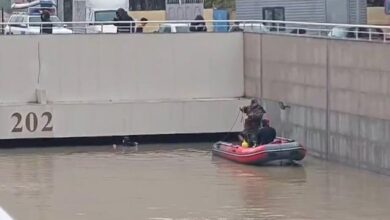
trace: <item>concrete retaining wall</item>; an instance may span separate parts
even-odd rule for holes
[[[311,154],[390,174],[390,85],[390,63],[387,58],[390,53],[390,45],[379,43],[344,41],[286,36],[233,33],[226,34],[210,33],[193,34],[119,35],[25,36],[3,36],[0,42],[0,101],[0,139],[15,138],[99,136],[137,134],[165,134],[239,131],[243,126],[239,123],[233,126],[238,107],[248,102],[242,96],[262,98],[273,124],[279,131],[280,135],[296,139],[309,148]],[[291,107],[282,111],[279,103],[287,104]],[[37,102],[46,98],[49,104]]]
[[[243,55],[243,33],[220,34],[216,33],[202,33],[200,34],[169,34],[119,35],[115,34],[95,35],[18,36],[2,36],[0,42],[0,122],[0,139],[20,138],[104,136],[142,134],[208,133],[238,131],[243,127],[238,123],[233,126],[239,106],[246,104],[247,100],[241,98],[244,94]]]
[[[248,104],[247,99],[229,99],[209,99],[203,100],[197,99],[164,101],[162,100],[131,102],[101,103],[55,103],[44,105],[12,105],[0,106],[0,120],[2,123],[0,127],[1,139],[46,138],[81,137],[136,135],[171,134],[212,133],[238,131],[242,130],[242,124],[234,120],[237,118],[239,107]]]
[[[246,96],[262,98],[271,118],[273,125],[278,128],[281,135],[297,139],[310,149],[311,153],[320,157],[335,160],[385,173],[390,173],[390,113],[389,109],[390,105],[390,63],[386,57],[390,52],[390,45],[379,43],[344,41],[284,36],[245,34],[244,39],[245,74]],[[281,110],[279,101],[292,107],[285,110]]]
[[[338,41],[329,41],[329,119],[330,123],[329,132],[329,155],[341,161],[347,161],[352,164],[371,169],[382,169],[390,173],[390,78],[390,63],[388,60],[388,54],[390,54],[390,45],[384,44],[369,43],[359,42],[360,43],[350,42],[346,43]]]
[[[1,50],[0,69],[0,103],[23,103],[35,101],[35,88],[45,89],[49,102],[74,101],[89,101],[169,99],[243,97],[243,46],[241,34],[205,34],[189,34],[129,35],[97,35],[47,36],[21,36],[3,37],[0,43]]]

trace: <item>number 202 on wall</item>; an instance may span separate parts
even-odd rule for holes
[[[40,115],[35,114],[37,113],[31,112],[27,113],[26,115],[22,115],[21,113],[16,112],[11,115],[11,118],[16,118],[16,122],[11,132],[15,133],[22,132],[26,130],[30,132],[35,132],[39,130],[43,132],[49,132],[53,131],[53,126],[51,125],[52,117],[52,113],[50,112],[45,112]]]

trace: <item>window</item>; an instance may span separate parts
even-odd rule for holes
[[[29,20],[29,26],[40,26],[40,24],[35,24],[41,22],[42,22],[41,18],[37,16],[33,16],[35,17],[30,17]]]
[[[386,15],[390,15],[390,0],[385,0],[384,3],[385,13]]]
[[[9,22],[15,22],[16,18],[16,16],[11,16],[9,20]]]
[[[69,22],[73,20],[73,0],[64,0],[63,4],[64,16],[64,20],[65,22]]]
[[[29,18],[29,26],[40,26],[40,24],[36,24],[42,22],[41,18],[39,17],[41,16],[32,16],[30,17]],[[52,21],[50,22],[61,22],[58,17],[55,16],[51,16],[50,20]],[[52,25],[54,26],[52,27],[61,27],[64,25],[60,23],[56,23]]]
[[[263,8],[263,20],[285,20],[285,18],[284,7],[265,7],[267,8]]]
[[[13,21],[20,24],[15,24],[11,26],[14,26],[20,27],[24,26],[21,24],[23,21],[23,16],[15,16],[15,21]]]
[[[165,0],[129,0],[129,10],[132,11],[140,11],[157,10],[165,10]],[[168,0],[168,3],[173,2],[170,0]],[[179,1],[177,0],[176,0],[177,2]]]
[[[171,27],[169,26],[161,26],[158,31],[158,32],[163,33],[171,33]]]
[[[27,16],[23,16],[22,19],[21,23],[22,21],[25,25],[28,21],[28,17]]]
[[[285,12],[284,7],[265,7],[267,8],[263,8],[263,20],[269,20],[284,21],[285,19]],[[269,27],[270,31],[275,31],[279,30],[280,31],[284,31],[285,29],[285,24],[274,23],[270,22],[271,23],[265,23],[266,26]]]
[[[263,20],[274,20],[273,17],[273,10],[269,8],[264,8],[263,11]]]
[[[180,0],[167,0],[167,4],[180,4]]]
[[[273,20],[280,20],[284,21],[285,19],[284,8],[280,7],[276,8],[274,8],[273,13],[273,18],[274,16]]]
[[[24,22],[23,19],[25,17],[18,15],[13,15],[15,16],[11,16],[9,20],[9,23],[20,23]],[[11,24],[8,26],[18,27],[22,27],[22,25],[20,24]]]
[[[11,16],[9,22],[9,23],[13,23],[17,22],[16,19],[17,21],[17,16]],[[11,24],[8,26],[14,26],[14,27],[18,25],[14,24]]]
[[[164,27],[163,32],[166,33],[170,33],[171,31],[171,27]]]
[[[113,21],[113,20],[116,16],[116,11],[112,10],[108,10],[106,11],[99,11],[95,12],[95,21]]]
[[[186,33],[190,32],[190,31],[188,26],[176,26],[176,32],[179,33]]]
[[[15,22],[19,22],[19,23],[23,22],[23,16],[17,16]]]

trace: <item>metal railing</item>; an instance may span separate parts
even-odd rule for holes
[[[261,20],[220,20],[216,21],[212,20],[199,21],[189,20],[181,21],[136,21],[130,22],[126,21],[84,22],[51,22],[52,26],[53,34],[86,34],[127,33],[137,33],[137,27],[142,27],[144,33],[178,33],[199,31],[199,22],[203,22],[207,28],[207,32],[232,32],[237,31],[261,33],[291,35],[328,38],[354,40],[390,42],[390,26],[364,25],[302,22]],[[17,22],[15,23],[0,23],[0,32],[6,35],[29,34],[41,34],[41,29],[46,23],[41,22],[29,23],[23,23]],[[145,22],[148,25],[142,26]]]

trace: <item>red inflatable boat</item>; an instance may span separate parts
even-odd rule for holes
[[[306,149],[301,145],[295,141],[290,139],[280,138],[276,138],[272,143],[255,147],[250,148],[246,148],[230,143],[222,142],[218,142],[214,144],[212,150],[213,154],[233,161],[245,164],[250,164],[259,165],[268,163],[272,161],[281,160],[296,161],[300,161],[305,157],[306,153]]]

